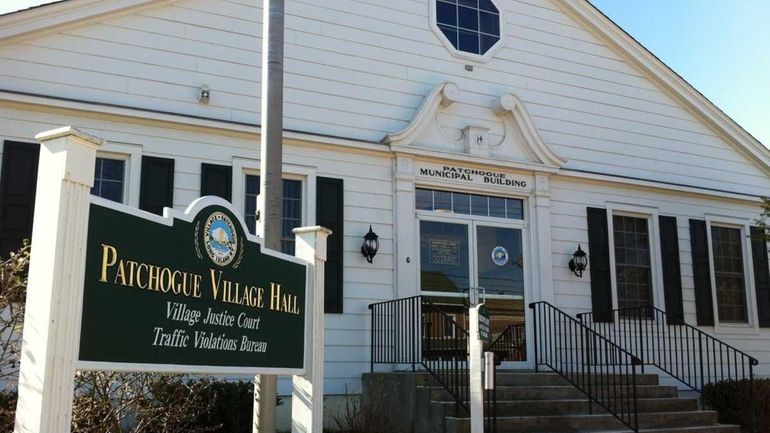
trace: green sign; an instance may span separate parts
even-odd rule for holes
[[[491,343],[490,320],[490,314],[488,309],[484,305],[478,306],[479,332],[479,336],[482,341],[488,344]]]
[[[223,199],[207,197],[194,202],[184,214],[171,210],[172,217],[162,218],[95,199],[90,208],[79,359],[82,368],[106,368],[161,371],[271,373],[298,371],[304,368],[306,289],[307,263],[290,256],[265,250],[244,229],[240,219]]]

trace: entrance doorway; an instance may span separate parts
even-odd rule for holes
[[[488,207],[494,199],[503,200],[504,210],[499,217],[490,217],[491,209],[484,215],[480,211],[463,213],[424,207],[418,213],[420,280],[420,291],[454,320],[467,330],[467,293],[470,287],[482,288],[486,295],[486,306],[490,313],[492,350],[502,357],[506,368],[531,368],[527,353],[527,334],[526,283],[527,279],[526,236],[526,225],[523,214],[523,202],[519,200],[426,190],[433,194],[448,194],[450,206],[454,206],[456,195],[486,198]],[[506,212],[507,208],[517,208],[515,212]]]

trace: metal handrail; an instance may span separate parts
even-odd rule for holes
[[[681,317],[673,317],[663,310],[650,306],[614,309],[609,313],[581,313],[576,316],[580,322],[632,353],[642,361],[642,372],[645,364],[652,365],[702,395],[705,384],[726,380],[748,380],[752,407],[751,432],[756,431],[756,403],[754,399],[754,367],[759,364],[757,359],[733,346],[718,339],[683,321]],[[597,321],[597,317],[613,320]]]
[[[538,371],[540,365],[545,365],[565,379],[588,397],[590,411],[593,412],[593,403],[597,404],[635,432],[639,431],[637,388],[637,369],[641,362],[639,358],[549,303],[542,301],[529,304],[529,308],[533,310],[534,345],[535,349],[535,370]],[[585,349],[590,345],[595,350],[591,353]]]
[[[458,410],[468,412],[470,396],[468,356],[467,350],[468,332],[447,313],[427,299],[421,296],[413,297],[369,304],[369,308],[372,312],[370,369],[374,371],[374,364],[399,364],[410,365],[413,372],[420,365],[439,382],[452,397]]]
[[[493,352],[499,357],[500,361],[526,361],[526,329],[524,324],[515,324],[507,326],[501,334],[492,342],[487,346],[486,350]]]

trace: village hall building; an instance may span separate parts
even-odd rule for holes
[[[494,337],[515,328],[516,355],[504,360],[505,369],[533,370],[536,363],[534,311],[528,304],[543,301],[573,318],[584,312],[624,319],[623,309],[643,307],[664,314],[758,360],[753,375],[770,376],[770,278],[766,242],[750,237],[761,213],[762,197],[770,192],[770,151],[586,0],[286,0],[285,35],[283,252],[294,253],[293,227],[320,225],[331,228],[326,269],[325,392],[330,402],[345,393],[360,394],[365,373],[413,368],[379,356],[372,316],[379,303],[416,297],[437,306],[459,327],[466,319],[461,309],[470,288],[484,288]],[[201,195],[218,195],[230,201],[254,230],[259,179],[262,2],[257,0],[66,0],[0,16],[0,256],[5,257],[31,235],[39,150],[35,134],[68,125],[107,140],[97,156],[93,194],[159,215],[165,206],[182,210]],[[367,258],[360,250],[369,229],[379,237],[376,255]],[[290,381],[280,380],[279,395],[290,394]],[[450,334],[446,320],[426,324],[442,327]]]

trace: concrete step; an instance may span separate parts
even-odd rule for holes
[[[535,386],[566,385],[570,384],[564,378],[555,373],[545,373],[517,372],[506,370],[498,370],[496,377],[496,385],[523,386]],[[652,374],[637,374],[637,385],[659,385],[659,375]],[[611,376],[601,375],[591,375],[595,383],[609,384],[615,382],[615,378]]]
[[[567,415],[545,416],[498,417],[498,432],[503,433],[597,432],[618,431],[624,431],[625,426],[613,416],[604,414],[595,415]],[[679,432],[683,427],[694,427],[698,426],[709,427],[716,425],[717,419],[716,411],[691,411],[687,412],[673,412],[651,413],[641,415],[639,419],[639,429],[666,429]],[[470,422],[469,418],[446,417],[446,433],[468,433],[470,429]]]
[[[539,386],[535,387],[517,386],[497,386],[497,401],[514,400],[553,400],[578,399],[585,398],[585,394],[573,386],[569,385],[562,386]],[[637,398],[677,398],[677,388],[673,386],[646,385],[637,387]],[[444,401],[451,399],[450,395],[442,387],[434,386],[430,386],[431,394],[431,400]],[[625,395],[626,389],[619,388],[616,392],[620,395]]]
[[[638,433],[742,433],[741,427],[733,425],[713,425],[711,426],[679,427],[675,428],[651,429],[640,429]],[[604,433],[632,433],[632,430],[612,430],[614,431],[601,432]],[[556,432],[548,432],[551,433],[558,433]]]
[[[590,414],[588,401],[585,398],[581,399],[553,400],[527,400],[497,401],[496,412],[498,417],[505,416],[567,415]],[[640,413],[662,412],[683,412],[694,411],[698,410],[697,400],[693,399],[659,398],[638,399],[638,409]],[[455,414],[455,403],[451,401],[435,401],[431,403],[437,406],[443,406],[444,413],[451,415]],[[607,413],[595,403],[591,406],[593,413],[598,414]]]

